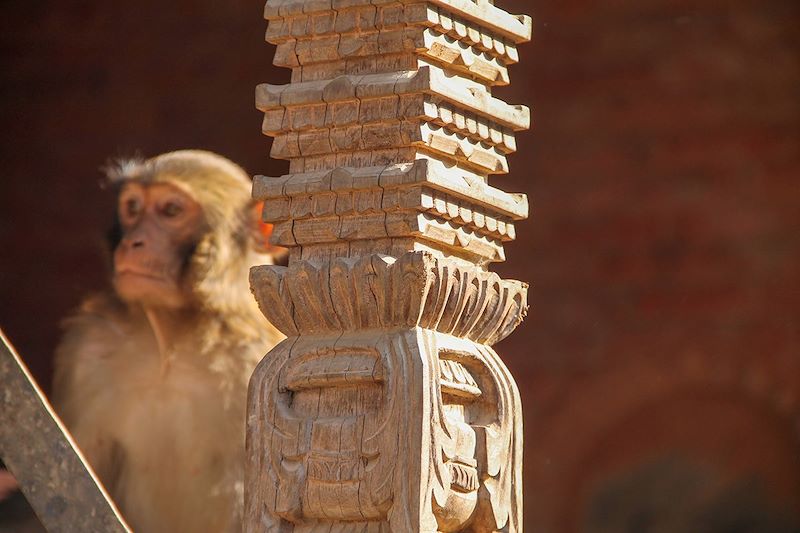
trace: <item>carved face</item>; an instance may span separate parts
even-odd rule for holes
[[[191,286],[185,274],[189,260],[206,227],[202,206],[176,186],[166,183],[147,184],[133,182],[125,184],[119,195],[118,214],[122,237],[114,252],[114,286],[118,294],[123,300],[147,305],[177,308],[185,306],[191,295]]]

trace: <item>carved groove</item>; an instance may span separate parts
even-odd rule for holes
[[[251,271],[251,284],[262,311],[276,327],[286,334],[306,334],[379,328],[414,327],[418,326],[490,345],[503,339],[521,322],[527,312],[526,299],[527,285],[518,281],[501,279],[494,273],[458,267],[425,252],[412,252],[395,259],[387,256],[370,255],[355,259],[337,258],[328,263],[317,264],[309,261],[298,261],[288,267],[272,266],[256,266]],[[352,299],[352,284],[377,284],[376,291],[355,292],[359,315],[355,316],[351,307],[333,306],[332,301],[340,302]]]

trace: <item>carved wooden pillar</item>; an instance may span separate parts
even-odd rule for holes
[[[292,84],[258,86],[257,107],[264,112],[263,132],[274,138],[271,156],[291,161],[288,176],[255,178],[253,196],[264,201],[264,220],[274,223],[273,243],[291,248],[289,267],[263,266],[251,270],[251,286],[264,314],[288,337],[265,357],[253,375],[249,394],[245,511],[247,532],[521,532],[522,408],[515,382],[491,345],[511,333],[526,313],[526,283],[502,279],[487,270],[489,263],[504,260],[503,243],[514,239],[514,221],[527,217],[527,198],[489,186],[488,176],[508,172],[506,155],[515,150],[514,131],[529,128],[529,110],[492,97],[491,88],[509,83],[507,65],[518,60],[516,45],[530,39],[531,18],[507,14],[487,0],[269,0],[266,5],[267,40],[278,45],[274,63],[292,69]]]

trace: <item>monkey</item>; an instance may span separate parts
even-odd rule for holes
[[[108,180],[118,197],[117,220],[109,237],[114,264],[110,290],[87,298],[74,315],[65,320],[62,340],[56,351],[52,402],[90,464],[135,532],[240,532],[242,514],[246,394],[248,380],[256,364],[282,337],[260,312],[248,286],[248,270],[252,265],[273,263],[277,250],[266,245],[250,195],[250,179],[241,167],[217,154],[198,150],[180,150],[148,159],[119,162],[108,171]]]

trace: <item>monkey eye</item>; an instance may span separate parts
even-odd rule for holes
[[[125,203],[125,213],[127,216],[132,218],[137,216],[141,210],[141,204],[138,198],[132,198],[127,199]]]
[[[183,212],[182,206],[174,202],[167,202],[162,209],[163,215],[167,217],[173,217],[177,216]]]

